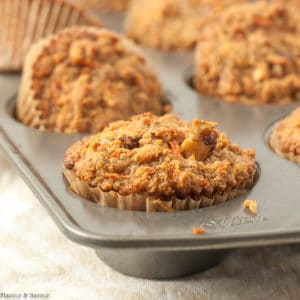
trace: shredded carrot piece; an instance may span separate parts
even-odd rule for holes
[[[113,153],[112,153],[111,157],[116,158],[120,158],[121,153],[119,152],[115,152]]]
[[[261,18],[257,17],[254,19],[254,23],[257,25],[260,25],[265,26],[269,24],[270,24],[270,20],[266,18]]]
[[[129,178],[129,175],[123,174],[119,175],[121,174],[111,173],[104,173],[103,172],[102,177],[106,179],[110,179],[115,180],[119,178],[119,177],[124,178]]]
[[[205,233],[206,231],[204,229],[200,228],[193,228],[192,231],[193,234],[196,235],[200,235]]]
[[[175,142],[170,142],[171,147],[173,152],[176,158],[177,157],[178,159],[182,159],[183,157],[181,153],[181,149],[179,145]]]

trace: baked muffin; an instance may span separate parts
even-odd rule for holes
[[[110,122],[121,119],[127,119],[133,115],[149,111],[155,114],[163,113],[162,90],[159,81],[151,66],[141,51],[135,45],[125,38],[110,31],[93,27],[83,27],[70,28],[37,43],[32,48],[27,56],[17,103],[17,116],[20,121],[29,126],[42,130],[67,133],[86,132],[97,132],[103,129]]]
[[[194,85],[200,93],[216,97],[229,102],[260,103],[286,103],[300,100],[300,39],[298,18],[294,15],[297,10],[293,6],[267,2],[260,2],[237,5],[227,9],[220,16],[219,20],[207,28],[200,40],[199,45],[196,50]]]
[[[215,18],[218,13],[225,8],[235,3],[245,2],[245,0],[164,0],[165,1],[157,0],[134,0],[129,9],[126,24],[126,33],[132,39],[148,47],[158,48],[164,50],[186,50],[194,48],[199,36],[202,31],[203,27],[211,18]]]
[[[97,8],[110,11],[125,11],[127,8],[130,2],[130,0],[82,0],[82,2],[94,8]]]
[[[243,150],[237,145],[231,143],[226,136],[215,129],[217,124],[196,119],[192,122],[187,122],[174,115],[170,114],[159,117],[146,113],[131,118],[129,121],[119,121],[112,123],[100,133],[87,137],[71,146],[67,151],[65,155],[63,170],[71,188],[76,194],[105,206],[115,207],[128,210],[165,211],[193,209],[220,203],[233,198],[252,186],[256,169],[255,164],[255,152],[251,149]]]
[[[299,164],[300,164],[300,108],[295,109],[289,116],[282,120],[277,123],[270,137],[270,144],[273,149],[276,153],[282,157],[286,158]]]
[[[66,27],[76,25],[93,25],[100,26],[100,22],[94,18],[79,5],[70,3],[69,1],[59,0],[50,0],[46,1],[34,0],[2,0],[0,3],[1,18],[0,19],[0,39],[1,43],[0,56],[0,70],[5,71],[16,71],[21,70],[25,56],[33,43],[43,37],[61,30]]]

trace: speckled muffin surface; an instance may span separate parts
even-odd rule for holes
[[[216,0],[150,0],[134,0],[130,6],[126,22],[126,33],[130,38],[143,45],[149,47],[158,48],[164,50],[184,50],[193,49],[204,26],[211,18],[215,18],[217,14],[225,8],[233,4],[243,2],[243,0],[224,0],[220,1]]]
[[[238,5],[229,8],[222,13],[219,20],[207,28],[200,41],[196,51],[195,71],[194,82],[196,88],[200,93],[231,102],[257,103],[261,104],[268,103],[286,103],[300,100],[300,38],[298,17],[294,14],[296,10],[293,6],[274,3],[258,2]]]
[[[133,115],[149,111],[155,114],[159,114],[163,111],[161,86],[155,73],[141,51],[126,39],[108,30],[91,27],[72,27],[46,39],[33,46],[27,57],[17,103],[17,115],[19,120],[29,126],[42,130],[68,133],[83,132],[98,132],[110,122],[121,119],[127,119]]]
[[[101,9],[109,11],[125,11],[127,8],[131,0],[81,0],[81,2],[93,8]]]
[[[219,203],[230,199],[243,192],[252,185],[255,173],[255,153],[253,149],[242,149],[237,145],[231,143],[226,136],[215,129],[216,123],[197,120],[187,122],[172,114],[159,117],[148,113],[132,117],[130,121],[120,121],[112,123],[100,133],[87,137],[71,146],[65,154],[64,167],[64,172],[72,190],[84,197],[102,204],[107,194],[115,197],[107,206],[118,206],[118,200],[125,201],[129,199],[131,204],[127,207],[130,211],[132,206],[138,210],[146,210],[146,202],[161,200],[164,205],[174,209],[190,209]]]
[[[286,158],[299,164],[300,164],[300,108],[297,108],[288,116],[276,124],[270,137],[270,144],[273,149],[276,153],[282,157]]]

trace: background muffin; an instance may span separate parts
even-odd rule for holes
[[[194,82],[197,90],[201,93],[232,102],[263,103],[285,103],[300,100],[300,39],[298,19],[293,12],[298,11],[293,6],[267,2],[258,2],[233,6],[222,13],[218,21],[207,27],[206,32],[202,37],[196,52],[196,60]]]
[[[92,7],[102,9],[111,11],[112,10],[118,11],[122,11],[126,10],[131,0],[80,0],[84,3]]]
[[[80,196],[94,201],[102,205],[131,210],[176,210],[191,209],[219,203],[231,199],[252,186],[255,173],[255,152],[251,149],[242,150],[239,146],[230,143],[226,135],[220,133],[215,129],[216,123],[197,120],[187,122],[174,115],[167,115],[160,117],[148,113],[136,116],[129,121],[120,121],[112,123],[100,133],[83,139],[69,148],[65,154],[64,167],[64,173],[69,182],[71,189]]]
[[[163,0],[165,1],[157,0],[134,0],[130,7],[127,18],[126,32],[129,37],[145,46],[167,50],[177,50],[175,49],[186,50],[194,47],[203,28],[209,19],[214,18],[222,9],[235,3],[245,2],[241,0]]]
[[[45,1],[35,0],[11,0],[7,1],[0,1],[0,9],[1,13],[0,24],[0,39],[1,43],[0,54],[0,70],[14,71],[21,70],[25,56],[33,43],[39,39],[48,35],[59,31],[66,27],[74,25],[100,25],[99,21],[95,19],[80,6],[63,0],[49,0]]]
[[[274,151],[281,156],[297,163],[300,164],[300,108],[295,109],[289,116],[282,120],[277,123],[270,137],[270,144]]]
[[[71,133],[78,132],[96,132],[102,129],[110,122],[120,119],[127,119],[132,115],[148,111],[159,115],[164,110],[161,102],[162,90],[158,78],[141,51],[125,38],[107,30],[90,27],[72,27],[48,38],[33,46],[27,57],[17,103],[17,115],[20,121],[29,126],[43,130]]]

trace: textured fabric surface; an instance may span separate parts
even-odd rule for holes
[[[112,270],[99,260],[93,251],[69,241],[57,228],[47,213],[7,161],[0,151],[0,245],[0,293],[50,293],[49,299],[155,299],[165,299],[169,300],[186,299],[299,299],[300,291],[300,245],[260,248],[237,250],[233,251],[222,264],[203,273],[181,279],[160,281],[138,279],[127,277]]]

